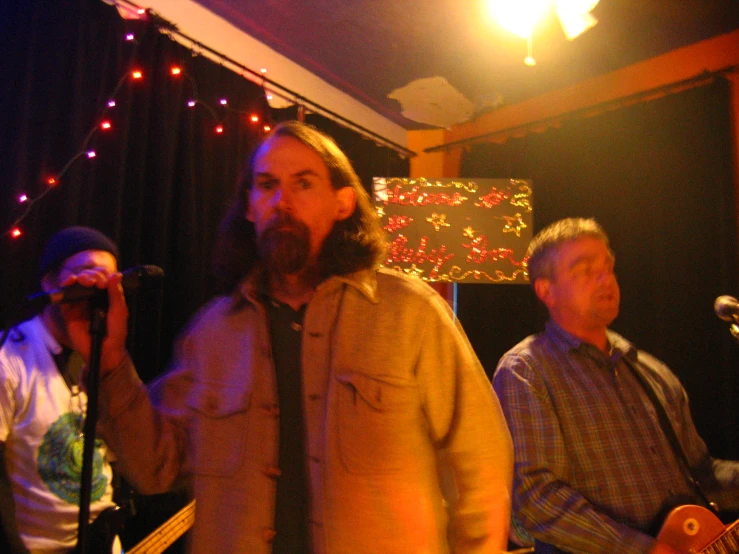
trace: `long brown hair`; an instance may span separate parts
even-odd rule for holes
[[[256,243],[256,233],[254,225],[246,219],[249,193],[252,186],[254,162],[263,145],[273,137],[292,137],[313,150],[320,156],[328,168],[332,186],[336,189],[352,187],[356,194],[356,208],[349,218],[337,222],[324,242],[319,258],[319,268],[322,276],[341,275],[378,266],[386,251],[386,241],[369,196],[347,157],[332,139],[312,126],[298,121],[287,121],[277,125],[272,131],[251,153],[240,177],[235,200],[220,225],[214,259],[214,271],[226,291],[232,289],[249,273],[259,260]]]

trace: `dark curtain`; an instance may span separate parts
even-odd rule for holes
[[[737,238],[728,83],[721,79],[709,85],[588,118],[562,122],[562,126],[497,145],[485,144],[472,147],[463,157],[461,175],[467,177],[513,177],[534,179],[534,232],[563,217],[595,217],[607,231],[617,258],[616,269],[622,291],[621,312],[612,328],[667,363],[680,378],[688,392],[696,425],[715,456],[739,458],[739,345],[730,337],[728,327],[713,314],[713,302],[718,295],[739,293],[737,274]],[[529,286],[459,286],[459,316],[489,374],[493,372],[501,354],[529,334],[542,330],[546,310],[539,306]]]
[[[8,235],[2,237],[0,275],[4,321],[24,296],[38,290],[34,264],[46,239],[59,228],[73,224],[91,225],[105,232],[121,246],[120,267],[154,263],[164,268],[167,278],[162,291],[132,298],[130,348],[145,380],[158,372],[168,356],[171,338],[214,288],[209,273],[210,255],[219,219],[231,197],[240,166],[250,145],[261,136],[261,126],[249,123],[246,114],[257,111],[262,119],[268,116],[263,89],[202,56],[196,56],[145,22],[121,20],[116,9],[96,0],[54,0],[4,4],[2,21],[3,85],[0,164],[3,231],[7,228],[22,208],[15,198],[23,192],[35,198],[48,188],[47,177],[58,175],[65,163],[78,153],[89,130],[104,118],[112,123],[110,131],[95,131],[85,150],[94,149],[97,157],[90,159],[83,153],[31,211],[21,225],[24,235],[13,241]],[[142,70],[142,80],[124,77],[134,69]],[[170,75],[173,64],[183,68],[179,77]],[[185,104],[194,97],[200,102],[191,109]],[[214,132],[218,122],[225,126],[222,135]],[[117,104],[102,113],[111,97]],[[225,108],[218,102],[223,96],[229,101]],[[127,33],[134,33],[134,41],[124,40]],[[122,77],[121,85],[114,97],[114,89]]]
[[[146,22],[122,20],[116,9],[97,0],[37,0],[5,3],[0,8],[0,49],[3,53],[0,84],[0,224],[5,232],[25,207],[15,201],[22,192],[35,199],[47,190],[20,225],[24,235],[14,240],[7,234],[0,236],[0,311],[6,324],[24,297],[39,290],[34,268],[42,247],[50,235],[66,225],[81,224],[101,229],[120,245],[120,268],[143,264],[161,265],[167,277],[161,290],[129,296],[130,320],[129,349],[143,379],[148,381],[162,370],[170,354],[172,340],[190,316],[215,290],[209,267],[218,222],[232,197],[239,170],[249,148],[262,136],[261,125],[251,124],[249,114],[258,113],[262,121],[270,117],[262,88],[201,56],[195,56]],[[133,494],[124,481],[116,485],[116,499],[136,509],[136,516],[128,521],[122,536],[126,547],[134,545],[182,505],[184,493],[144,497]],[[104,117],[113,125],[109,132],[95,131],[87,144],[84,138]],[[50,189],[46,179],[59,175],[67,162],[82,153]],[[144,76],[139,81],[124,76],[138,68]],[[178,77],[170,74],[173,64],[183,69]],[[193,109],[185,105],[191,98],[200,101]],[[96,157],[88,160],[85,150],[95,150]],[[215,133],[216,124],[223,124],[224,133]],[[126,33],[134,33],[135,41],[124,40]],[[117,104],[102,113],[112,98]],[[225,97],[229,103],[224,107],[218,102]],[[182,550],[182,541],[173,550]]]

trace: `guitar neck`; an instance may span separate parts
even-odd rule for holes
[[[719,537],[713,541],[700,551],[701,553],[712,554],[731,554],[739,552],[739,521],[735,521],[734,523],[727,527],[725,532]]]
[[[194,522],[195,516],[195,500],[194,499],[146,538],[128,551],[128,554],[160,554],[172,544],[190,528]]]

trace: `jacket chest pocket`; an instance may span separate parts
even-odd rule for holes
[[[187,404],[191,411],[191,432],[190,443],[194,449],[193,472],[201,475],[228,476],[235,474],[243,464],[247,434],[251,396],[251,392],[240,388],[219,383],[196,383],[187,399]]]
[[[418,432],[417,411],[417,391],[414,383],[353,372],[337,373],[338,439],[341,460],[346,470],[353,473],[379,474],[396,472],[403,469],[406,457],[413,454],[408,452],[409,439]]]

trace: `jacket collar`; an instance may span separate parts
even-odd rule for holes
[[[331,276],[319,284],[316,290],[317,293],[328,293],[345,284],[354,288],[374,304],[379,302],[377,282],[377,269],[366,269],[349,274],[338,276]],[[238,309],[246,303],[253,305],[264,302],[268,295],[266,279],[266,272],[263,267],[259,266],[252,271],[237,287],[231,296],[232,304],[232,309]]]

